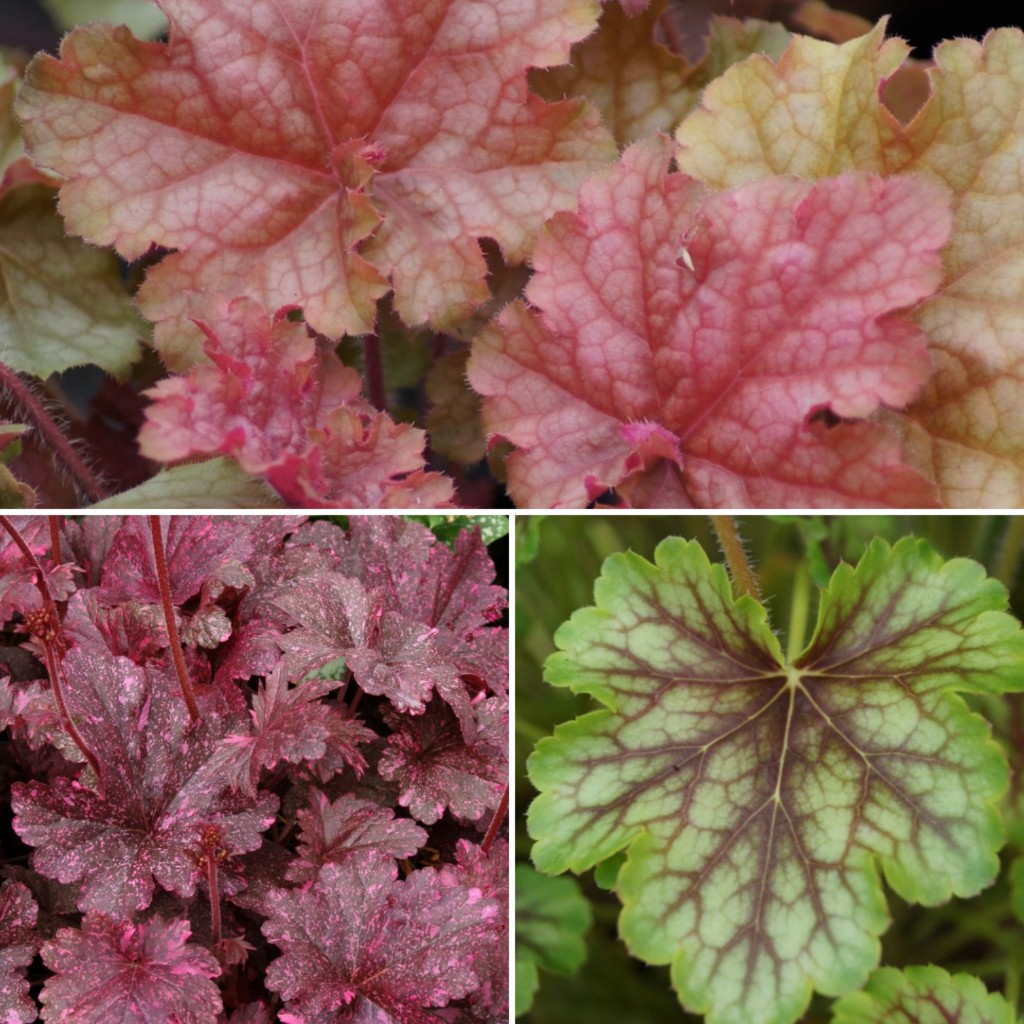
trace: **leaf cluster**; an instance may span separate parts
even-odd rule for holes
[[[61,521],[59,517],[7,517],[0,543],[0,606],[4,620],[0,701],[5,879],[0,894],[0,1015],[4,1020],[215,1024],[222,1021],[498,1022],[507,1018],[508,872],[502,801],[507,779],[508,662],[502,617],[506,598],[479,530],[464,527],[448,546],[421,524],[395,517],[308,521],[303,517],[103,517]],[[154,548],[154,528],[161,530],[166,568]],[[171,632],[162,596],[166,586],[175,628]]]
[[[1023,496],[1015,308],[1018,293],[1022,139],[1019,29],[942,43],[928,68],[885,29],[808,0],[779,23],[712,17],[668,0],[446,0],[424,11],[418,0],[287,0],[274,18],[239,0],[47,0],[51,16],[72,29],[55,55],[0,57],[0,382],[3,386],[0,498],[5,504],[269,507],[541,507],[615,503],[632,507],[1011,507]],[[689,37],[705,39],[699,59],[684,57]]]

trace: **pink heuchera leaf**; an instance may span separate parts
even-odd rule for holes
[[[522,261],[547,214],[572,205],[579,180],[614,153],[594,111],[576,102],[549,104],[528,93],[525,70],[564,62],[570,45],[594,29],[596,10],[587,0],[510,0],[482,5],[476,0],[323,0],[286,0],[267,6],[243,0],[162,0],[171,25],[169,45],[142,43],[123,29],[91,26],[73,31],[63,42],[60,62],[47,56],[33,62],[18,102],[28,145],[37,162],[68,176],[60,205],[71,230],[134,259],[155,243],[180,250],[152,271],[139,297],[144,313],[156,321],[185,313],[198,292],[257,296],[268,309],[301,304],[313,326],[329,335],[366,332],[374,322],[374,303],[393,280],[399,312],[407,322],[451,323],[487,297],[485,264],[476,238],[494,237],[512,261]]]
[[[202,719],[192,728],[173,670],[150,664],[144,670],[126,659],[111,657],[108,651],[73,648],[64,660],[68,707],[88,745],[99,755],[104,771],[101,790],[67,778],[56,778],[50,786],[35,781],[11,786],[16,832],[34,848],[33,865],[40,873],[65,883],[82,880],[81,909],[125,918],[150,904],[155,882],[181,896],[193,895],[199,875],[197,864],[202,829],[217,826],[230,856],[259,848],[261,832],[273,822],[277,798],[264,792],[256,801],[228,795],[224,782],[207,763],[227,729],[241,725],[242,714],[211,686],[197,691]]]
[[[159,1021],[180,1024],[215,1024],[223,1007],[219,991],[211,979],[220,975],[220,965],[205,949],[187,941],[191,933],[187,920],[167,922],[158,917],[143,923],[117,923],[102,914],[86,914],[81,929],[65,928],[41,948],[45,964],[56,973],[45,982],[40,998],[44,1005],[43,1019],[49,1021],[73,1021],[78,1024],[154,1024]]]
[[[345,794],[332,803],[323,792],[315,792],[311,794],[310,807],[299,810],[296,815],[301,831],[296,858],[290,862],[286,876],[290,882],[303,883],[315,881],[324,864],[339,863],[361,851],[374,850],[397,859],[412,857],[427,841],[427,832],[409,819],[395,818],[392,810],[358,798],[351,794]]]
[[[935,501],[931,484],[901,462],[896,439],[880,424],[865,420],[881,406],[901,407],[916,397],[931,368],[922,331],[893,313],[925,298],[941,279],[940,250],[950,230],[949,204],[941,186],[911,175],[886,179],[854,172],[815,184],[779,176],[703,197],[695,180],[667,171],[674,147],[654,137],[629,148],[618,165],[582,186],[579,214],[560,214],[551,221],[534,254],[535,275],[526,291],[540,316],[515,303],[478,340],[468,369],[472,385],[485,396],[485,425],[522,448],[509,458],[509,487],[519,505],[582,506],[613,486],[631,505],[659,507],[929,505]]]
[[[35,929],[38,909],[28,887],[19,882],[5,881],[0,889],[0,1019],[6,1024],[29,1024],[37,1019],[35,1004],[28,996],[29,984],[25,976],[25,969],[31,962],[38,948],[38,940]]]
[[[325,864],[313,886],[303,891],[274,890],[267,898],[268,919],[263,926],[264,933],[284,954],[267,968],[267,987],[281,995],[294,1021],[315,1021],[317,1014],[340,1014],[325,1019],[360,1024],[435,1024],[437,1018],[425,1010],[464,996],[478,985],[477,963],[487,951],[501,922],[498,901],[485,897],[481,889],[461,887],[453,869],[422,869],[399,882],[393,859],[365,851],[336,864]]]
[[[474,820],[498,806],[506,779],[507,758],[503,738],[508,726],[507,701],[496,697],[483,702],[484,712],[481,717],[490,728],[481,728],[473,743],[467,743],[457,720],[445,705],[434,700],[423,715],[399,715],[385,708],[384,719],[393,730],[379,764],[379,771],[384,778],[398,781],[400,788],[399,803],[425,824],[435,823],[448,807],[459,817]]]
[[[272,768],[282,761],[294,765],[308,763],[317,770],[324,782],[348,765],[361,775],[367,763],[359,752],[358,745],[372,741],[376,735],[356,719],[346,719],[335,709],[320,702],[320,698],[338,687],[337,681],[307,680],[290,689],[279,667],[268,676],[253,698],[251,710],[252,729],[245,733],[231,733],[222,740],[212,760],[212,768],[231,786],[251,797],[255,797],[262,768]]]
[[[241,299],[219,307],[216,325],[200,324],[207,338],[206,353],[211,362],[194,367],[187,376],[166,378],[146,393],[153,401],[138,437],[142,454],[161,461],[172,461],[198,454],[220,453],[232,456],[248,472],[264,476],[291,505],[310,507],[444,506],[452,500],[451,482],[438,474],[423,472],[423,431],[397,424],[361,398],[361,379],[356,371],[343,365],[327,341],[312,338],[304,324],[268,317],[256,302]]]

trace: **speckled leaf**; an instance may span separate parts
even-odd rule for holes
[[[37,1017],[36,1005],[29,997],[29,986],[24,969],[30,964],[38,949],[39,942],[36,927],[38,908],[27,886],[19,882],[5,881],[0,889],[0,1019],[6,1024],[31,1024]]]
[[[187,941],[191,933],[187,921],[165,921],[158,917],[141,924],[118,923],[100,914],[87,914],[81,929],[63,928],[42,949],[43,960],[54,973],[46,982],[41,993],[44,1021],[83,1024],[143,1024],[173,1021],[177,1024],[216,1024],[222,1007],[220,993],[211,979],[218,977],[221,967],[206,949]]]
[[[855,569],[842,564],[821,599],[817,629],[806,650],[787,665],[761,605],[748,597],[734,598],[723,567],[710,565],[699,545],[671,538],[658,546],[655,566],[634,554],[612,556],[595,588],[597,607],[578,611],[555,635],[560,652],[546,663],[549,682],[592,694],[607,707],[565,725],[538,745],[528,767],[541,794],[529,811],[535,863],[543,871],[583,870],[629,847],[617,884],[624,906],[620,931],[635,956],[668,964],[683,1004],[715,1024],[789,1024],[801,1015],[814,989],[833,996],[861,986],[880,956],[878,937],[888,921],[879,875],[905,900],[933,904],[978,892],[995,878],[1003,830],[993,804],[1007,783],[1007,766],[985,723],[952,691],[995,692],[1024,689],[1024,635],[1005,609],[1006,592],[973,561],[943,561],[927,545],[909,538],[892,547],[876,540]]]
[[[176,605],[181,605],[198,595],[223,573],[230,578],[252,550],[251,527],[243,520],[197,515],[161,517],[161,523],[172,601]],[[125,517],[105,556],[100,589],[94,591],[97,597],[114,604],[136,599],[152,604],[160,604],[162,600],[156,567],[150,523],[147,516]]]
[[[502,698],[494,697],[484,701],[478,712],[488,725],[479,730],[473,742],[467,743],[459,723],[447,706],[435,700],[422,715],[399,715],[385,709],[385,719],[393,731],[388,739],[388,747],[380,759],[379,770],[384,778],[397,781],[400,787],[399,802],[424,824],[434,824],[448,807],[458,817],[474,820],[498,806],[507,777],[507,752],[501,740],[507,733],[507,702]]]
[[[883,105],[883,85],[897,72],[910,50],[900,39],[884,40],[884,21],[868,34],[840,45],[798,37],[778,64],[756,57],[730,70],[706,89],[702,108],[685,119],[678,129],[680,167],[717,187],[731,187],[772,174],[793,173],[818,178],[853,168],[885,174],[915,172],[951,189],[953,200],[953,229],[944,256],[945,280],[934,296],[920,304],[913,318],[929,335],[936,371],[900,426],[907,434],[906,449],[914,463],[936,480],[942,500],[953,507],[1018,507],[1024,500],[1024,427],[1019,416],[1022,357],[1018,339],[1024,241],[1024,190],[1021,170],[1024,148],[1024,34],[1017,28],[990,32],[982,43],[965,39],[946,41],[935,50],[935,66],[928,71],[933,96],[906,126]]]
[[[452,868],[418,870],[399,882],[393,859],[369,851],[322,868],[316,884],[303,891],[276,890],[267,897],[268,920],[263,926],[264,935],[283,951],[283,956],[269,964],[266,987],[280,994],[296,1022],[314,1021],[317,1014],[345,1009],[345,1019],[360,1024],[435,1024],[436,1018],[426,1008],[440,1007],[471,992],[480,982],[475,965],[491,943],[500,912],[499,901],[485,897],[479,888],[463,888]]]
[[[162,0],[172,26],[169,45],[140,43],[125,30],[91,25],[64,37],[60,60],[42,56],[31,65],[18,104],[30,150],[38,163],[67,175],[60,206],[72,231],[134,259],[155,244],[179,250],[151,271],[139,298],[144,314],[155,321],[186,313],[202,291],[258,297],[269,310],[300,304],[316,329],[332,336],[365,332],[373,325],[375,301],[394,283],[397,309],[407,322],[451,323],[487,299],[486,268],[477,238],[494,237],[512,261],[522,261],[546,215],[572,204],[578,181],[611,155],[611,141],[597,124],[596,112],[576,102],[551,105],[527,93],[526,68],[562,63],[571,44],[593,29],[597,5],[589,0],[507,0],[497,7],[472,0],[324,0],[254,4],[246,0]]]
[[[527,864],[519,862],[516,866],[515,950],[516,954],[516,1017],[530,1010],[539,981],[538,967],[561,974],[575,974],[587,956],[584,936],[592,921],[591,905],[574,879],[549,877],[538,873]]]
[[[7,622],[16,611],[24,614],[41,606],[41,597],[35,581],[36,572],[7,532],[3,530],[0,534],[0,620]],[[53,567],[49,559],[50,541],[46,522],[43,517],[18,515],[10,517],[13,524],[36,557],[42,563],[47,576],[47,584],[55,600],[65,600],[73,593],[75,586],[70,566],[65,564]]]
[[[496,839],[486,853],[480,845],[461,838],[457,843],[455,873],[462,886],[469,890],[477,889],[486,897],[494,897],[499,903],[499,918],[494,927],[492,939],[482,953],[477,969],[482,985],[468,997],[475,1016],[498,1024],[507,1021],[509,1000],[509,845],[504,839]]]
[[[669,171],[674,147],[656,137],[630,146],[618,164],[583,184],[579,213],[552,218],[535,251],[527,297],[540,313],[514,303],[475,340],[468,373],[472,385],[485,396],[484,422],[489,432],[521,447],[508,460],[509,490],[520,507],[583,506],[613,486],[634,507],[731,507],[929,505],[935,500],[927,479],[902,463],[896,436],[868,419],[880,406],[901,407],[917,395],[931,370],[924,333],[895,312],[927,296],[942,277],[939,252],[949,232],[946,190],[915,175],[888,180],[855,172],[814,185],[795,177],[775,177],[709,196],[698,181]]]
[[[106,649],[75,647],[64,660],[68,707],[86,741],[97,754],[103,769],[102,790],[68,778],[56,778],[50,786],[36,781],[11,786],[16,832],[34,848],[33,864],[40,873],[63,882],[82,881],[81,910],[102,912],[123,919],[150,904],[155,882],[179,895],[190,896],[196,889],[201,830],[210,824],[220,829],[229,856],[258,848],[262,831],[272,823],[278,801],[267,793],[255,801],[227,795],[225,782],[207,764],[224,733],[244,723],[237,693],[229,704],[214,686],[197,691],[202,719],[192,728],[173,669],[150,663],[144,670],[127,659],[111,657]]]
[[[319,699],[339,687],[336,680],[308,680],[289,688],[279,668],[269,674],[252,699],[251,729],[244,733],[232,733],[225,736],[211,760],[215,771],[222,771],[225,782],[251,797],[255,797],[262,768],[271,769],[281,762],[293,765],[306,764],[319,771],[323,782],[348,765],[361,775],[367,763],[358,750],[359,744],[372,741],[376,735],[356,719],[343,719],[337,709],[322,704]]]
[[[314,882],[324,864],[339,863],[360,851],[374,850],[397,859],[412,857],[427,841],[427,832],[409,819],[395,817],[392,810],[346,793],[332,803],[322,791],[310,794],[310,806],[297,811],[296,818],[301,830],[296,857],[290,864],[286,876],[289,881],[297,883]]]
[[[658,0],[637,17],[628,16],[617,2],[605,5],[598,31],[573,48],[571,65],[531,73],[531,86],[541,95],[552,100],[570,96],[585,97],[596,105],[621,147],[655,131],[672,131],[696,105],[706,84],[732,64],[758,51],[778,58],[790,39],[789,33],[779,24],[721,18],[711,19],[707,54],[696,66],[655,41],[655,29],[666,8],[665,0]]]
[[[353,517],[338,572],[322,573],[288,584],[272,602],[300,625],[280,639],[297,677],[342,654],[363,690],[386,696],[398,710],[420,714],[435,691],[454,709],[469,739],[475,727],[466,677],[482,680],[487,688],[500,693],[507,685],[507,632],[490,625],[505,604],[505,590],[492,584],[495,569],[477,531],[462,531],[452,552],[424,526],[395,517]]]
[[[940,967],[912,967],[902,971],[891,968],[881,968],[872,975],[863,991],[847,995],[834,1005],[832,1024],[1015,1024],[1017,1015],[1001,995],[988,993],[980,980],[964,974],[950,975]]]
[[[507,692],[508,668],[507,631],[494,625],[501,617],[508,600],[505,589],[494,584],[495,569],[481,534],[472,528],[459,532],[452,550],[417,523],[396,517],[361,517],[351,521],[342,564],[343,570],[358,576],[384,600],[386,607],[397,609],[407,618],[418,620],[427,627],[430,643],[459,674],[477,676],[492,693]]]

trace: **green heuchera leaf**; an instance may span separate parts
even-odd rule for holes
[[[112,252],[94,248],[66,235],[62,219],[56,214],[54,190],[42,184],[21,184],[0,196],[0,348],[6,365],[41,378],[75,365],[92,363],[114,374],[124,374],[139,355],[139,339],[149,331],[133,308]]]
[[[1014,1011],[1001,995],[989,994],[979,980],[966,974],[950,975],[939,967],[910,967],[903,971],[892,968],[882,968],[873,974],[863,991],[847,995],[834,1006],[833,1024],[1014,1024]]]
[[[525,864],[516,863],[516,928],[516,1017],[530,1010],[539,981],[537,970],[539,966],[556,973],[567,975],[575,973],[586,958],[586,945],[583,937],[592,921],[591,906],[573,879],[542,876]]]
[[[209,508],[260,508],[281,507],[280,499],[260,480],[246,473],[231,459],[218,457],[197,463],[187,463],[159,472],[143,484],[96,504],[94,508],[160,508],[164,509],[204,507]]]
[[[167,20],[160,9],[148,0],[43,0],[43,5],[58,26],[67,29],[79,24],[102,22],[117,25],[127,25],[135,35],[141,38],[153,38],[167,31]]]
[[[926,544],[907,538],[893,547],[875,540],[856,568],[842,564],[821,597],[816,635],[792,665],[785,662],[763,606],[747,596],[736,601],[723,567],[711,564],[698,544],[670,538],[657,547],[654,565],[633,554],[611,556],[595,588],[596,607],[580,610],[555,633],[558,648],[545,665],[548,682],[591,694],[608,707],[567,723],[538,745],[528,764],[531,779],[541,793],[528,814],[536,866],[544,872],[582,871],[629,847],[617,884],[624,907],[619,928],[632,953],[651,963],[670,964],[682,1004],[716,1024],[787,1024],[801,1015],[814,989],[835,996],[860,986],[879,959],[879,937],[889,921],[879,875],[904,899],[929,904],[976,893],[995,878],[1003,832],[993,803],[1007,783],[1007,766],[985,723],[952,691],[1001,692],[1024,687],[1024,639],[1015,620],[1005,613],[1006,591],[975,563],[960,558],[946,563]]]

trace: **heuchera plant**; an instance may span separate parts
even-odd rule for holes
[[[1020,505],[1024,492],[1015,301],[1021,287],[1024,36],[1011,28],[942,44],[925,67],[898,38],[807,0],[784,26],[724,19],[701,25],[684,4],[615,0],[281,0],[158,0],[169,23],[167,42],[138,40],[127,28],[96,24],[72,30],[55,56],[0,65],[0,238],[7,290],[0,298],[7,413],[3,485],[7,503],[97,501],[137,483],[115,503],[391,507],[499,504],[507,493],[521,506],[582,506],[597,499],[639,507]],[[44,378],[87,361],[113,377],[85,399],[84,429],[104,453],[82,457],[26,378]],[[681,31],[707,35],[706,54],[694,64],[682,56]],[[132,264],[123,283],[113,252]],[[140,337],[156,352],[140,360]],[[158,13],[140,0],[131,13]]]
[[[596,606],[579,610],[559,629],[544,674],[550,684],[594,697],[601,708],[558,727],[529,757],[529,778],[540,793],[528,812],[534,864],[544,873],[597,869],[596,882],[615,890],[623,906],[618,929],[633,956],[669,966],[682,1005],[711,1024],[790,1024],[803,1016],[813,992],[844,997],[833,1006],[833,1024],[1012,1023],[1015,1012],[977,980],[932,968],[875,971],[889,915],[882,882],[904,901],[932,906],[979,893],[997,876],[1004,831],[995,803],[1007,790],[1009,766],[986,721],[958,695],[1024,692],[1024,634],[1006,607],[1006,589],[975,562],[961,558],[944,561],[926,542],[907,537],[894,545],[875,540],[855,567],[841,563],[820,595],[816,628],[804,645],[809,586],[793,595],[793,628],[784,653],[744,564],[731,579],[694,541],[670,538],[658,545],[653,564],[633,553],[609,557],[594,590]],[[533,962],[563,970],[579,966],[580,896],[570,887],[549,893],[555,926],[545,928],[536,908],[544,880],[526,876],[522,894],[522,942],[528,981]]]
[[[0,694],[5,771],[12,780],[5,829],[24,851],[7,850],[0,900],[0,1019],[11,1024],[45,1021],[204,1024],[239,1022],[426,1024],[507,1021],[508,843],[503,837],[507,800],[508,722],[505,599],[478,527],[464,528],[449,547],[421,524],[391,517],[305,523],[302,517],[91,517],[82,521],[0,516],[0,601],[6,626]]]

